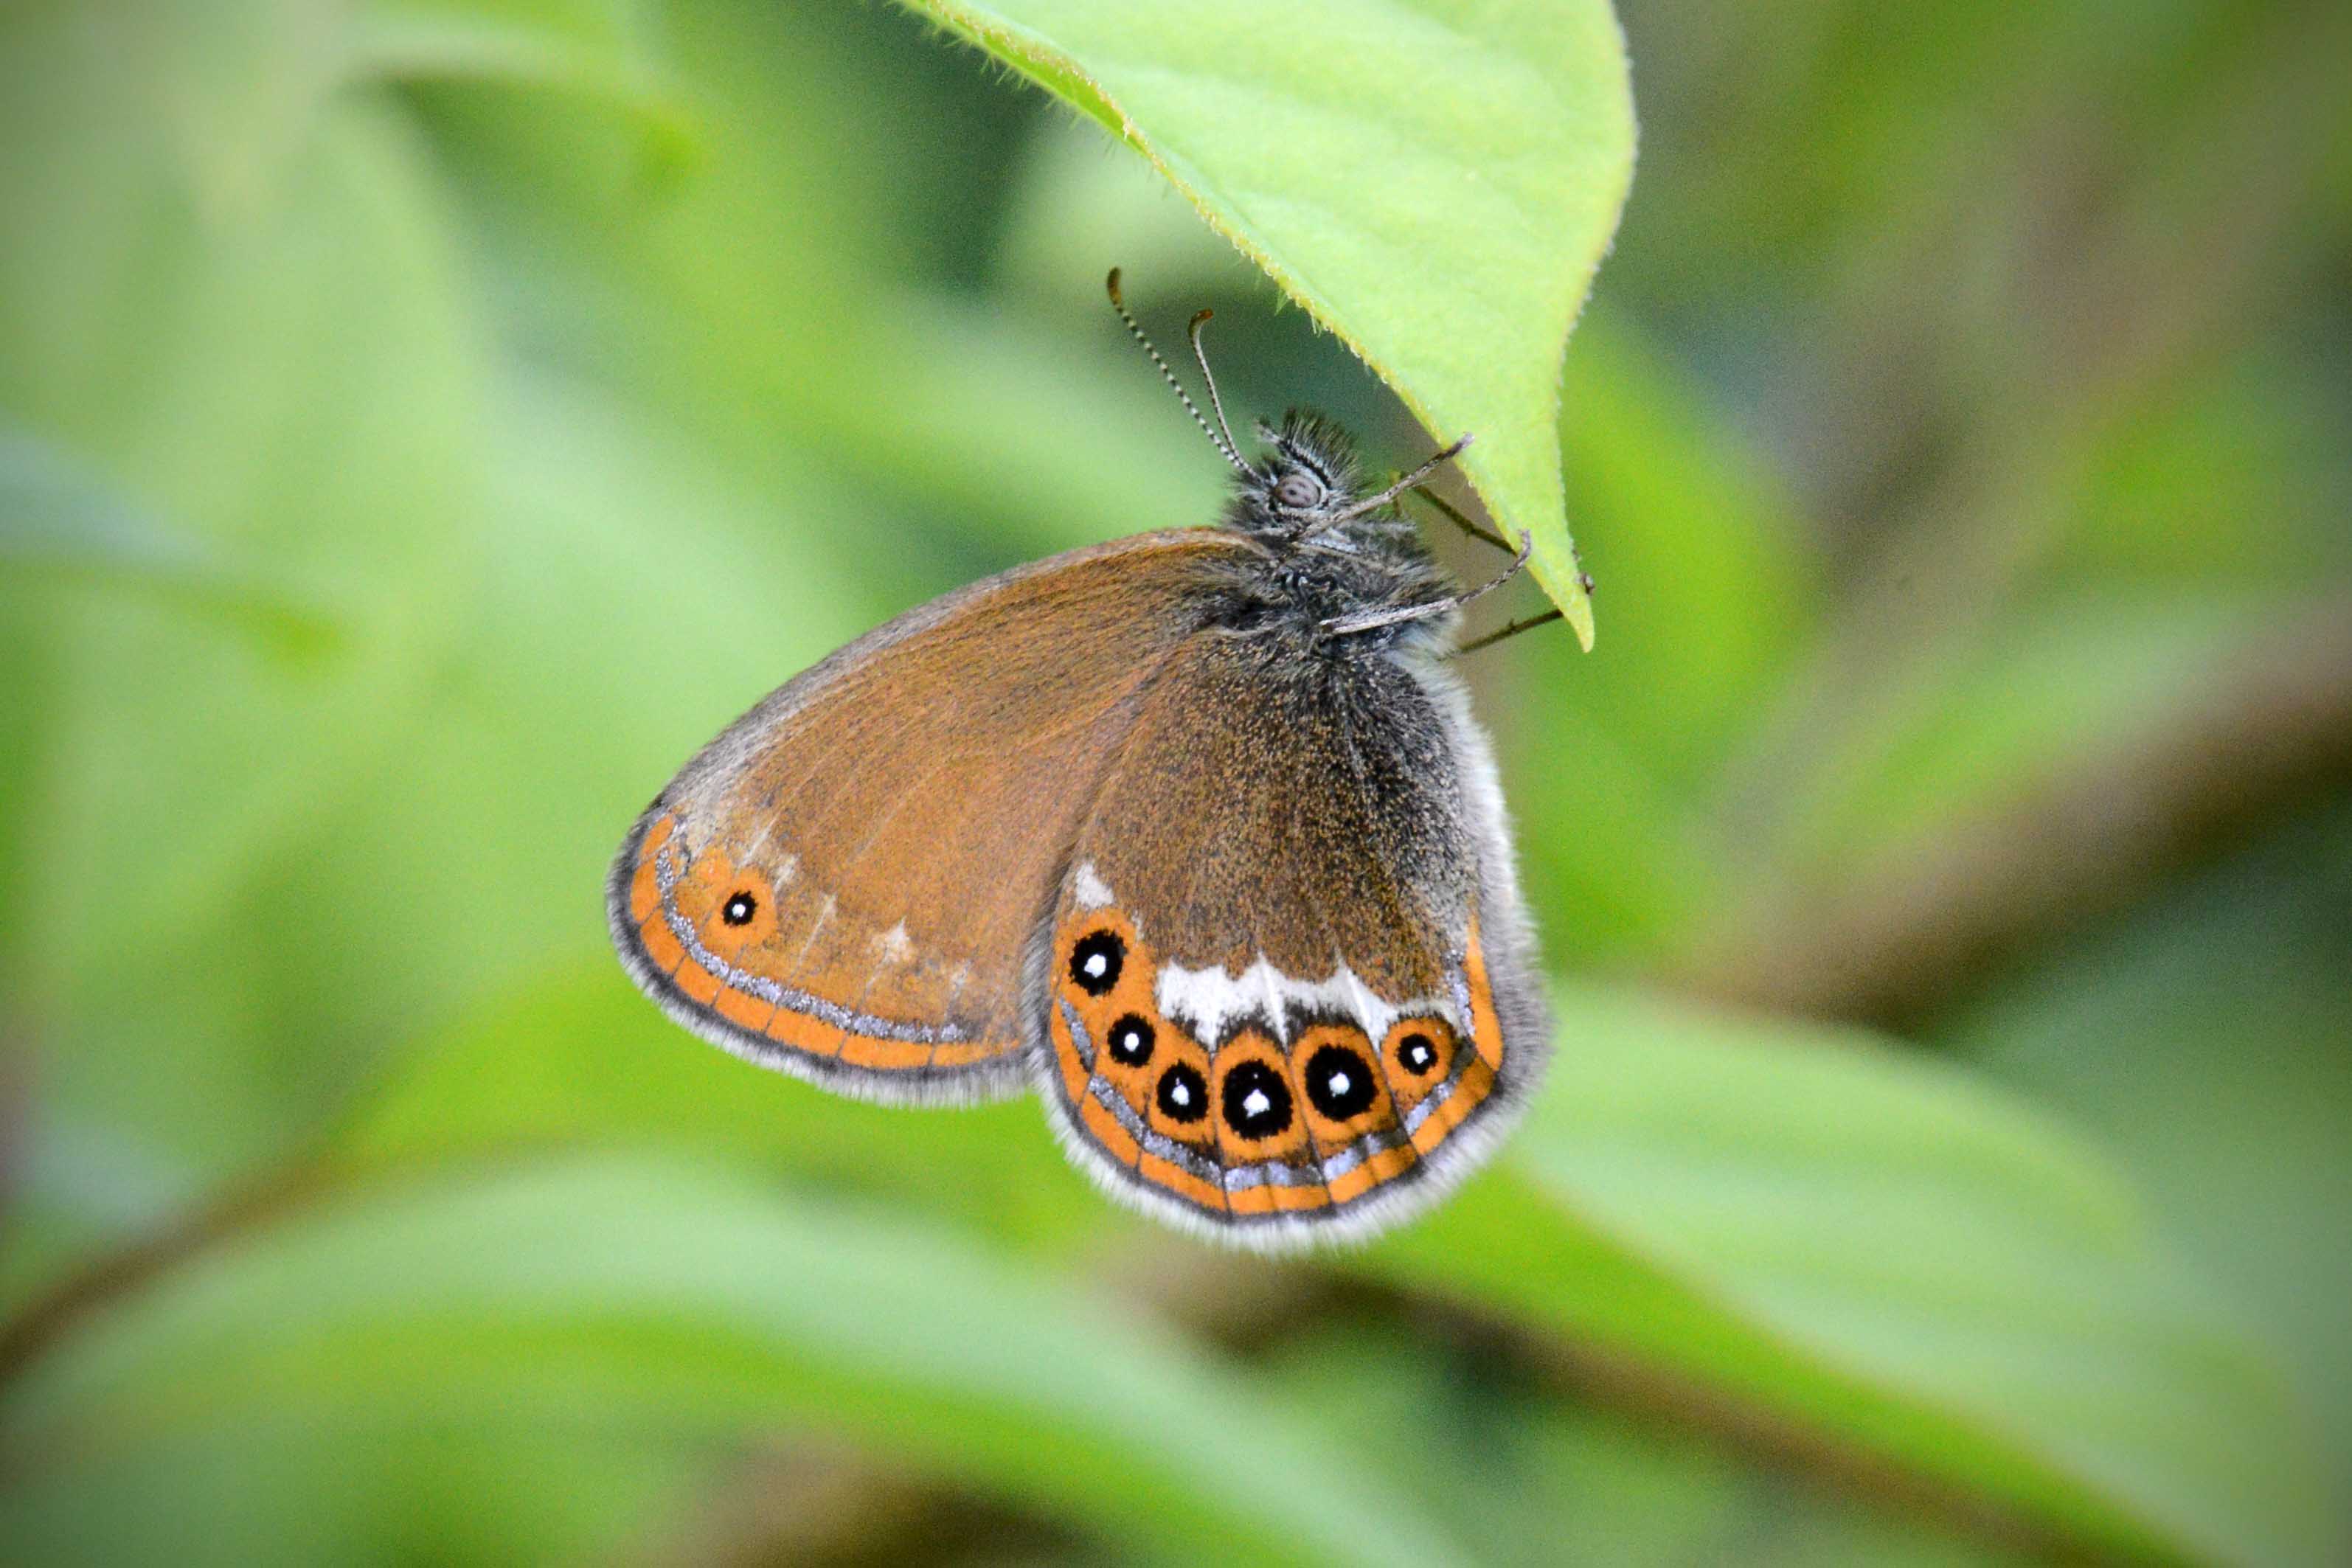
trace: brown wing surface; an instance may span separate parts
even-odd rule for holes
[[[1112,1192],[1161,1215],[1258,1246],[1367,1232],[1439,1193],[1491,1146],[1542,1062],[1549,1025],[1525,966],[1526,938],[1486,746],[1445,678],[1389,658],[1318,660],[1206,632],[1172,654],[1109,763],[1072,852],[1034,976],[1046,1022],[1047,1101],[1076,1158]]]
[[[1105,762],[1124,738],[1161,665],[1194,633],[1256,547],[1228,532],[1192,530],[1143,536],[1060,556],[975,585],[902,616],[787,683],[701,752],[660,795],[630,832],[614,868],[607,898],[614,936],[633,977],[681,1022],[731,1051],[846,1092],[895,1100],[977,1099],[1024,1088],[1023,952],[1047,907]]]

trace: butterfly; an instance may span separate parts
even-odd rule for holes
[[[1434,1202],[1495,1147],[1541,1075],[1551,1036],[1490,746],[1448,665],[1464,605],[1525,565],[1524,534],[1508,570],[1479,590],[1454,592],[1397,501],[1468,443],[1465,437],[1386,488],[1367,494],[1347,434],[1311,413],[1258,426],[1265,450],[1252,462],[1234,441],[1194,319],[1189,334],[1217,421],[1213,428],[1124,307],[1112,272],[1112,304],[1234,473],[1233,493],[1217,525],[1147,533],[1018,567],[906,613],[790,679],[695,755],[630,828],[608,878],[609,926],[628,973],[679,1024],[739,1056],[847,1095],[892,1103],[969,1103],[1036,1091],[1070,1158],[1114,1197],[1192,1231],[1268,1250],[1369,1235]]]

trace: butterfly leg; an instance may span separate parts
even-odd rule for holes
[[[1516,548],[1501,536],[1483,526],[1424,485],[1415,485],[1408,492],[1430,505],[1467,536],[1507,553],[1516,553]]]
[[[1469,654],[1496,644],[1520,633],[1563,618],[1563,612],[1555,608],[1535,616],[1513,620],[1498,630],[1486,634],[1463,645],[1454,650],[1455,657]]]
[[[1511,581],[1526,565],[1532,549],[1532,535],[1524,530],[1512,563],[1493,579],[1476,588],[1428,604],[1408,605],[1323,621],[1321,630],[1335,636],[1346,636],[1407,622],[1427,619],[1448,615]]]

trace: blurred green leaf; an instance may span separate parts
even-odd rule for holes
[[[677,165],[697,150],[697,127],[681,87],[662,66],[635,5],[572,4],[565,0],[373,0],[355,18],[354,55],[359,70],[403,81],[456,80],[553,89],[606,100],[638,116],[660,160]]]
[[[89,368],[30,333],[0,341],[0,408],[151,522],[149,556],[256,564],[278,597],[335,627],[332,658],[287,659],[255,645],[247,609],[215,593],[197,605],[121,593],[77,593],[46,616],[60,675],[46,695],[55,717],[37,812],[48,866],[39,940],[26,952],[33,1004],[103,1035],[146,1068],[125,1075],[102,1053],[63,1051],[48,1061],[47,1088],[75,1112],[137,1127],[210,1163],[274,1142],[281,1124],[268,1030],[256,1030],[247,942],[226,933],[274,929],[263,912],[238,905],[256,867],[387,753],[471,591],[480,479],[475,340],[419,148],[382,105],[347,99],[328,106],[262,221],[214,231],[156,190],[157,168],[102,170],[127,205],[153,204],[142,268],[114,274],[93,353],[129,320],[147,323],[131,392],[100,408],[73,391]],[[13,259],[68,269],[93,237],[70,221],[45,229],[30,205],[5,245]],[[103,547],[106,513],[83,505],[69,520],[85,554]],[[177,975],[170,984],[124,984],[126,973]]]
[[[341,18],[330,7],[280,0],[225,0],[210,5],[140,4],[118,9],[144,48],[123,48],[124,38],[85,32],[46,58],[102,103],[120,95],[136,101],[109,105],[132,118],[116,133],[133,147],[157,135],[172,178],[191,195],[205,227],[217,233],[257,221],[282,197],[348,68]],[[81,53],[93,46],[116,82],[101,88],[75,68],[95,62]],[[24,14],[69,15],[76,7],[25,5]]]
[[[79,1557],[73,1525],[110,1528],[68,1495],[94,1473],[198,1433],[224,1446],[255,1425],[304,1418],[325,1442],[436,1425],[755,1438],[811,1425],[845,1433],[894,1460],[1021,1500],[1150,1558],[1239,1563],[1433,1563],[1459,1555],[1403,1489],[1353,1472],[1342,1457],[1132,1312],[1040,1279],[890,1215],[780,1201],[746,1175],[646,1159],[563,1158],[509,1170],[467,1170],[345,1197],[216,1249],[83,1330],[29,1372],[0,1415],[0,1450],[16,1481],[0,1520],[38,1512],[68,1527],[54,1548]]]
[[[656,1146],[732,1159],[815,1192],[856,1195],[1036,1250],[1050,1250],[1145,1230],[1142,1223],[1109,1208],[1062,1157],[1034,1100],[925,1113],[835,1097],[711,1049],[652,1009],[602,952],[584,966],[561,971],[485,1005],[404,1060],[355,1104],[331,1142],[329,1156],[359,1171],[470,1157],[523,1145],[573,1142]]]
[[[1255,1367],[1260,1384],[1286,1392],[1303,1417],[1369,1451],[1374,1468],[1391,1475],[1441,1468],[1453,1479],[1452,1509],[1480,1521],[1479,1557],[1498,1568],[1551,1568],[1565,1563],[1643,1568],[1738,1563],[1745,1568],[1806,1568],[1827,1563],[1866,1563],[1881,1568],[1955,1568],[1961,1564],[2018,1564],[2036,1560],[2021,1549],[1916,1510],[1899,1509],[1867,1487],[1848,1490],[1807,1468],[1806,1455],[1754,1448],[1665,1420],[1660,1409],[1624,1408],[1622,1380],[1569,1378],[1565,1391],[1526,1377],[1524,1367],[1488,1354],[1479,1335],[1465,1335],[1438,1349],[1400,1323],[1379,1329],[1340,1318],[1297,1329]],[[1351,1390],[1345,1403],[1328,1396],[1340,1384]]]
[[[1505,1170],[1372,1257],[1381,1272],[1492,1304],[1696,1385],[1726,1392],[2112,1551],[2244,1565],[2336,1562],[2343,1545],[2308,1410],[2297,1401],[2276,1352],[2226,1310],[2168,1252],[2113,1169],[2055,1126],[1942,1065],[1894,1053],[1860,1036],[1720,1018],[1580,988],[1562,994],[1559,1061]]]
[[[315,655],[331,648],[339,629],[324,613],[254,573],[233,566],[187,537],[172,532],[108,485],[43,442],[0,419],[0,562],[15,570],[108,584],[192,604],[201,613],[223,614],[244,622],[284,655]]]
[[[1691,1014],[1627,994],[1581,988],[1564,993],[1562,1059],[1501,1170],[1366,1258],[1364,1267],[1444,1294],[1468,1294],[1534,1327],[1627,1357],[1680,1386],[1707,1388],[2087,1542],[2166,1558],[2250,1563],[2323,1561],[2332,1534],[2308,1423],[2272,1351],[2166,1252],[2116,1172],[2057,1127],[1946,1067],[1889,1051],[1865,1037]],[[817,1192],[856,1192],[1048,1251],[1134,1226],[1064,1168],[1029,1101],[965,1113],[914,1113],[847,1103],[772,1078],[683,1037],[604,975],[520,997],[457,1036],[369,1105],[338,1146],[368,1166],[551,1138],[628,1139],[746,1157]]]
[[[2352,497],[2352,454],[2342,438],[2343,412],[2323,383],[2330,367],[2308,357],[2299,322],[2280,325],[2275,340],[2260,341],[2116,421],[2093,447],[2082,502],[2053,543],[2053,568],[2076,587],[2155,584],[2226,595],[2253,586],[2298,590],[2319,579],[2340,579],[2352,563],[2352,531],[2343,526],[2347,497]],[[2259,527],[2246,515],[2249,497],[2259,497]]]
[[[1476,435],[1462,466],[1500,521],[1535,537],[1535,573],[1589,646],[1592,622],[1565,520],[1556,425],[1562,346],[1611,237],[1632,175],[1634,123],[1621,33],[1605,0],[1449,6],[1410,12],[1339,0],[1265,8],[1234,0],[1153,11],[1076,0],[1024,0],[991,5],[912,0],[919,9],[1085,111],[1138,150],[1285,289],[1384,376],[1432,432]]]
[[[2321,1454],[2340,1488],[2352,1478],[2352,1337],[2346,1333],[2343,1303],[2352,1297],[2352,1037],[2343,1023],[2352,1013],[2352,816],[2340,805],[2297,822],[2149,907],[2109,935],[2064,949],[2023,983],[1938,1031],[1938,1042],[2095,1131],[2156,1202],[2163,1226],[2292,1348],[2298,1380],[2332,1438]]]
[[[1821,614],[1820,570],[1785,485],[1759,451],[1652,331],[1625,311],[1595,305],[1565,362],[1559,436],[1571,501],[1597,530],[1590,563],[1629,647],[1559,670],[1552,709],[1592,717],[1654,768],[1674,794],[1686,798],[1716,785],[1724,756],[1752,721],[1757,703],[1786,678],[1786,666]]]
[[[1832,879],[1891,850],[1933,841],[1937,831],[1971,814],[1998,809],[2052,781],[2161,731],[2168,715],[2218,700],[2215,671],[2228,668],[2231,656],[2273,629],[2275,608],[2249,594],[2155,584],[2136,591],[2111,584],[2096,594],[2049,594],[2011,609],[1991,636],[1890,694],[1821,764],[1808,799],[1790,803],[1786,823],[1799,875]]]
[[[1201,222],[1196,210],[1150,166],[1107,142],[1091,121],[1058,116],[1039,126],[1023,153],[996,258],[997,276],[1056,314],[1102,315],[1102,280],[1095,263],[1113,258],[1126,269],[1129,298],[1140,310],[1139,297],[1192,298],[1244,270],[1253,281],[1261,278],[1220,234]],[[1232,380],[1221,338],[1221,384]]]
[[[467,1427],[387,1411],[327,1412],[290,1401],[284,1412],[248,1412],[226,1432],[191,1424],[89,1461],[47,1484],[16,1488],[0,1498],[0,1524],[15,1559],[55,1564],[164,1563],[246,1568],[254,1563],[402,1562],[441,1564],[593,1563],[635,1560],[630,1549],[691,1534],[695,1512],[728,1455],[722,1446],[685,1434],[614,1430],[605,1423],[533,1424],[498,1414]]]
[[[481,223],[526,260],[503,289],[523,335],[552,343],[707,443],[712,466],[763,488],[796,547],[853,570],[875,618],[1021,559],[1152,528],[1197,524],[1214,512],[1220,476],[1159,386],[1090,290],[1084,310],[1031,321],[905,276],[907,254],[929,218],[875,204],[877,191],[903,197],[912,174],[888,142],[842,137],[838,125],[875,112],[890,88],[869,62],[842,58],[829,28],[815,36],[769,9],[691,5],[675,25],[677,69],[691,73],[706,140],[693,178],[649,204],[634,183],[580,192],[581,167],[603,164],[580,124],[468,101],[461,120]],[[764,586],[779,604],[824,598],[782,574]],[[802,489],[813,470],[859,505],[844,516],[830,494]]]
[[[1562,640],[1538,631],[1473,659],[1474,675],[1493,684],[1490,711],[1508,714],[1500,737],[1509,762],[1529,888],[1545,910],[1555,961],[1587,970],[1671,942],[1719,899],[1744,847],[1714,822],[1726,773],[1819,616],[1820,588],[1789,498],[1757,452],[1646,330],[1621,311],[1595,304],[1567,356],[1560,436],[1570,494],[1595,540],[1590,559],[1616,632],[1588,658],[1570,658]]]

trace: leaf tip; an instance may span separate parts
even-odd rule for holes
[[[1589,653],[1594,648],[1595,628],[1588,580],[1579,580],[1560,603],[1564,616],[1576,636],[1581,651]]]

